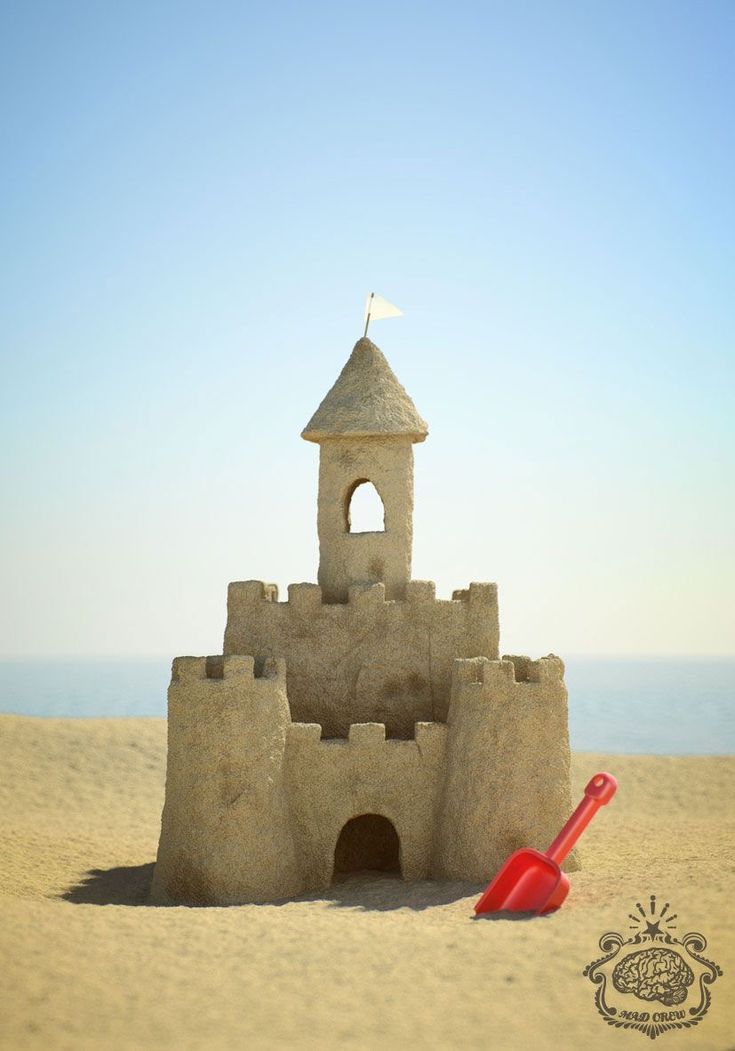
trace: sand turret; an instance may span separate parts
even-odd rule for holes
[[[569,805],[569,757],[567,741],[567,694],[563,680],[564,664],[559,658],[552,655],[535,661],[521,655],[492,660],[482,657],[454,661],[448,723],[445,789],[437,829],[434,874],[440,878],[463,878],[484,881],[487,873],[494,873],[512,852],[530,843],[544,850],[551,830]],[[577,867],[576,854],[569,867]]]
[[[169,752],[161,840],[152,889],[153,900],[199,904],[270,900],[274,897],[298,894],[303,884],[291,831],[284,772],[284,756],[287,733],[291,723],[286,691],[285,661],[263,661],[257,674],[252,656],[221,656],[217,657],[179,657],[174,662],[168,701]]]
[[[429,429],[378,347],[365,337],[357,342],[343,370],[302,433],[303,438],[320,444],[320,464],[318,506],[318,530],[320,553],[318,580],[327,602],[345,602],[350,585],[384,582],[388,599],[401,598],[411,575],[413,495],[413,443],[425,441]],[[384,530],[352,532],[350,508],[355,491],[363,484],[373,484],[384,506]]]

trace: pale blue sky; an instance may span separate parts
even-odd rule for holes
[[[504,649],[535,653],[735,653],[734,345],[735,207],[735,3],[300,4],[5,4],[0,19],[0,97],[2,101],[2,473],[0,653],[9,656],[198,653],[221,649],[226,584],[230,579],[313,580],[316,574],[315,500],[318,450],[298,435],[360,336],[363,297],[372,287],[403,307],[405,318],[377,323],[371,332],[430,425],[430,438],[416,450],[415,577],[437,579],[441,595],[476,578],[499,581]]]

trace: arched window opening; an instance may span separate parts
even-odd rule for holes
[[[367,479],[358,479],[348,493],[346,503],[346,523],[347,531],[352,533],[379,532],[385,532],[385,511],[381,497],[374,485]]]
[[[393,823],[383,816],[375,814],[364,814],[348,821],[342,829],[336,844],[334,860],[334,880],[344,879],[348,874],[363,871],[369,871],[401,875],[399,838]]]

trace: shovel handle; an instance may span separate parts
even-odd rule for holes
[[[548,858],[559,865],[563,862],[599,808],[608,803],[615,793],[617,786],[616,780],[610,773],[600,772],[591,779],[585,788],[583,799],[546,852]]]

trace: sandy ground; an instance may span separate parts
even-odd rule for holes
[[[156,851],[165,767],[164,720],[42,720],[0,715],[0,814],[5,848],[0,873],[0,965],[4,990],[0,1010],[0,1047],[20,1051],[27,1048],[109,1049],[414,1048],[643,1048],[650,1042],[641,1034],[607,1027],[593,1006],[593,989],[581,970],[598,955],[598,938],[608,930],[625,931],[630,906],[653,893],[673,902],[685,930],[699,930],[710,939],[706,955],[722,966],[709,1014],[696,1029],[662,1034],[656,1047],[718,1049],[735,1048],[735,943],[733,932],[735,759],[577,755],[574,764],[575,795],[595,769],[608,769],[620,779],[619,794],[584,835],[583,871],[572,876],[572,892],[563,909],[549,918],[479,921],[470,919],[480,886],[352,879],[324,894],[281,905],[199,909],[144,906]]]

